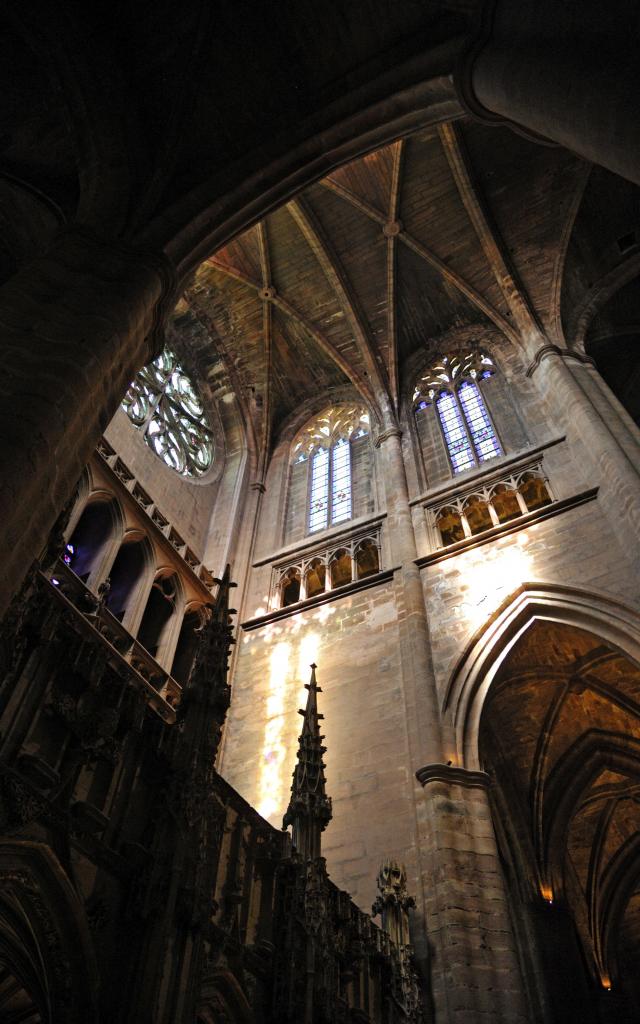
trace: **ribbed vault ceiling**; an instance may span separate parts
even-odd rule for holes
[[[283,423],[310,395],[352,385],[385,423],[397,413],[409,371],[423,349],[433,348],[460,328],[491,328],[525,350],[528,356],[546,341],[564,346],[567,325],[571,331],[602,290],[602,281],[639,272],[615,243],[638,209],[638,189],[599,169],[592,169],[561,148],[537,145],[509,131],[460,120],[415,134],[344,166],[262,220],[201,265],[180,306],[180,330],[188,335],[205,331],[210,341],[208,357],[200,345],[204,373],[225,371],[264,461]]]

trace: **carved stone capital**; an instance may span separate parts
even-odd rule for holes
[[[458,58],[453,77],[454,87],[459,101],[465,112],[478,122],[491,126],[506,126],[526,139],[539,145],[554,146],[554,142],[532,130],[527,128],[505,116],[492,111],[483,104],[478,97],[473,83],[475,63],[482,52],[491,43],[496,0],[484,0],[476,16],[476,30]]]
[[[526,377],[532,377],[542,361],[550,355],[556,355],[561,356],[563,353],[561,349],[556,345],[552,344],[545,344],[537,350],[531,363],[526,371]]]
[[[552,344],[545,344],[539,348],[535,354],[533,359],[526,371],[526,377],[532,377],[542,361],[546,358],[552,355],[556,355],[564,361],[569,360],[573,360],[582,364],[595,367],[596,365],[592,358],[581,352],[570,349],[563,349],[556,345]]]
[[[416,772],[416,777],[424,788],[431,782],[444,782],[448,784],[461,785],[467,788],[488,788],[491,784],[490,776],[483,771],[467,769],[463,767],[447,764],[435,763],[424,766]]]
[[[388,439],[394,437],[401,439],[403,433],[401,429],[397,427],[392,427],[378,434],[375,440],[375,447],[378,448]]]

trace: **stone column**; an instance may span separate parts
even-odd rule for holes
[[[60,235],[48,252],[21,270],[0,289],[0,348],[3,371],[0,383],[0,516],[3,530],[0,616],[42,547],[57,516],[71,492],[100,435],[112,417],[134,373],[154,355],[160,344],[163,301],[172,293],[172,274],[165,258],[103,241],[75,228]]]
[[[431,655],[431,645],[424,597],[419,570],[415,563],[417,553],[401,441],[401,431],[397,428],[390,428],[378,436],[375,446],[381,449],[382,474],[385,488],[388,532],[392,565],[399,566],[399,586],[396,591],[399,604],[398,613],[400,621],[400,643],[403,659],[407,656],[407,667],[404,673],[404,687],[410,744],[415,764],[423,760],[441,760],[443,756],[441,722]]]
[[[563,3],[559,0],[499,0],[485,3],[482,27],[458,70],[456,82],[461,101],[474,116],[487,123],[511,123],[558,144],[636,183],[640,183],[640,124],[637,114],[637,97],[640,93],[640,64],[637,53],[638,32],[637,11],[633,3],[602,4],[599,0],[584,0],[579,4]]]
[[[637,550],[640,537],[640,477],[637,467],[637,450],[633,451],[634,459],[626,449],[631,441],[631,435],[624,429],[613,409],[599,411],[601,393],[593,379],[591,370],[582,364],[577,356],[563,352],[553,346],[545,346],[538,354],[528,372],[547,399],[551,408],[561,417],[569,444],[576,453],[580,452],[588,468],[587,475],[589,481],[600,484],[603,500],[602,509],[612,519],[612,528],[631,554]]]
[[[426,927],[432,950],[431,978],[435,1015],[438,1024],[473,1024],[485,1020],[495,1024],[525,1024],[529,1016],[508,906],[506,890],[496,844],[487,792],[489,778],[485,773],[442,764],[431,764],[417,771],[417,777],[424,788],[424,799],[420,809],[420,837],[426,899]]]
[[[398,634],[401,663],[401,692],[403,697],[410,764],[406,767],[410,771],[426,760],[443,760],[442,728],[431,654],[431,647],[426,609],[419,570],[415,563],[417,556],[401,440],[401,430],[392,426],[377,437],[375,446],[380,449],[381,478],[384,482],[387,515],[386,530],[389,542],[390,564],[398,568],[395,574],[394,587],[398,621]],[[419,790],[414,783],[415,831],[415,858],[410,868],[416,872],[410,883],[418,898],[420,914],[415,916],[412,937],[420,972],[427,974],[429,967],[429,953],[423,914],[428,894],[423,887],[424,870],[418,819]]]
[[[590,400],[606,423],[637,472],[640,473],[640,430],[621,402],[607,384],[599,372],[595,363],[588,357],[582,357],[578,360],[571,360],[570,365],[573,373]]]

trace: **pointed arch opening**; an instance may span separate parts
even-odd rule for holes
[[[640,616],[612,599],[565,588],[523,586],[476,635],[459,662],[447,695],[446,712],[455,727],[466,767],[479,767],[493,779],[489,797],[519,941],[537,1013],[570,1022],[595,1021],[598,1002],[613,992],[621,1019],[636,1019],[640,1012],[636,979],[640,971],[640,912],[638,859],[640,828]]]

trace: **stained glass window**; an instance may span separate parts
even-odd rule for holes
[[[351,479],[350,446],[348,441],[342,438],[332,448],[332,504],[331,517],[333,524],[351,518]]]
[[[454,473],[458,473],[476,464],[470,441],[463,422],[462,416],[454,395],[450,391],[443,390],[437,398],[436,404],[445,440],[449,453]]]
[[[293,464],[309,461],[309,482],[308,528],[310,533],[325,529],[330,525],[350,520],[353,514],[352,497],[352,443],[361,443],[361,439],[369,436],[369,414],[360,406],[343,404],[326,409],[300,431],[293,445]]]
[[[122,403],[122,407],[136,427],[142,431],[147,444],[169,466],[184,476],[200,476],[209,469],[213,460],[213,437],[194,385],[178,363],[172,352],[165,350],[158,358],[140,371],[131,385]]]
[[[473,442],[479,463],[502,454],[502,450],[492,426],[483,400],[476,383],[465,379],[458,387],[458,395]]]
[[[478,383],[492,377],[495,372],[495,366],[491,358],[475,345],[469,352],[448,357],[443,355],[430,369],[417,386],[414,393],[414,412],[421,414],[435,403],[454,475],[504,453],[495,432]]]
[[[328,515],[329,469],[329,453],[327,449],[321,448],[314,453],[311,462],[311,483],[309,517],[309,531],[313,532],[326,528]]]

